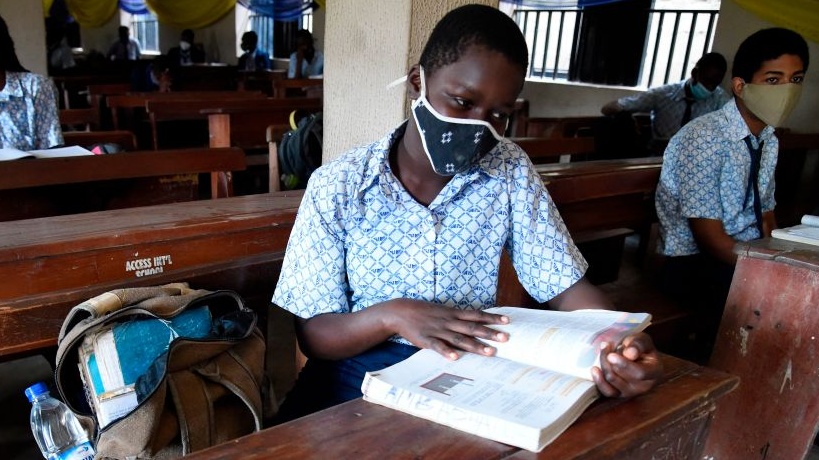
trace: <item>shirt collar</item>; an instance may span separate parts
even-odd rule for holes
[[[670,95],[671,99],[675,101],[680,101],[684,100],[686,95],[685,90],[685,86],[690,80],[683,80],[675,85]]]
[[[728,124],[726,131],[726,136],[732,140],[739,141],[752,134],[745,121],[742,117],[736,104],[736,100],[732,98],[721,109],[725,117]],[[774,127],[767,125],[759,135],[758,139],[767,143],[774,133]]]
[[[24,96],[22,88],[22,84],[20,80],[18,72],[6,72],[6,84],[2,91],[0,91],[0,100],[7,101],[12,97],[21,98]]]

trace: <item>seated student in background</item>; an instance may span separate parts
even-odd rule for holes
[[[167,54],[170,65],[175,66],[188,66],[199,63],[204,63],[206,59],[204,51],[201,46],[194,42],[194,32],[190,29],[186,29],[181,32],[180,39],[178,46],[170,48]]]
[[[258,35],[253,31],[248,31],[243,34],[241,38],[241,48],[244,52],[240,57],[238,63],[238,69],[246,71],[254,71],[270,69],[271,65],[267,51],[263,50],[258,47]]]
[[[286,251],[273,303],[295,314],[296,330],[301,350],[310,358],[279,411],[281,422],[361,396],[360,388],[364,374],[397,363],[424,347],[455,360],[460,350],[492,356],[496,350],[478,340],[504,341],[509,338],[491,327],[508,319],[481,311],[495,305],[501,250],[507,250],[523,285],[533,297],[554,309],[609,308],[609,300],[584,277],[587,265],[572,240],[556,208],[527,155],[515,143],[501,138],[523,85],[528,62],[526,42],[514,21],[496,8],[470,4],[449,12],[434,28],[418,64],[409,70],[407,89],[413,100],[412,118],[378,141],[352,150],[312,173]],[[595,369],[592,376],[603,395],[629,397],[650,390],[661,373],[661,366],[651,338],[643,333],[626,338],[624,349],[616,352],[610,344],[601,350],[602,369]]]
[[[159,55],[146,65],[134,67],[132,79],[132,90],[139,92],[169,92],[172,90],[173,76],[173,67],[171,57],[164,55]]]
[[[307,29],[302,29],[297,32],[296,39],[296,50],[291,54],[288,69],[288,78],[294,79],[305,78],[323,75],[324,58],[322,53],[315,48],[312,35]]]
[[[691,72],[691,77],[683,81],[653,88],[634,96],[624,97],[608,103],[602,107],[601,112],[607,116],[624,113],[647,112],[651,114],[653,142],[663,144],[690,120],[718,109],[730,98],[719,86],[726,72],[727,64],[725,59],[720,53],[708,53],[700,58]]]
[[[26,151],[54,147],[63,144],[63,139],[59,119],[57,89],[53,82],[47,77],[30,72],[22,67],[16,54],[14,44],[5,21],[0,16],[0,148],[13,148]]]
[[[115,61],[132,61],[139,60],[141,53],[139,43],[131,37],[128,27],[124,26],[120,26],[118,29],[118,40],[111,45],[107,54],[108,59]]]
[[[722,315],[736,260],[733,250],[735,243],[769,236],[776,225],[774,214],[774,173],[777,161],[778,142],[773,129],[782,125],[797,102],[809,60],[807,43],[799,34],[781,27],[757,31],[740,45],[733,62],[731,87],[735,97],[719,110],[693,120],[672,138],[664,154],[661,176],[656,193],[656,207],[660,223],[660,251],[666,256],[664,281],[667,290],[692,307],[701,308],[702,325],[707,328],[698,339],[704,347],[699,357],[704,362],[710,353],[710,346]]]

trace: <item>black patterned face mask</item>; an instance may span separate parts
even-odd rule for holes
[[[482,120],[455,118],[442,115],[433,108],[426,97],[425,80],[423,67],[420,71],[421,83],[421,96],[412,103],[412,112],[419,132],[421,136],[423,148],[435,172],[443,176],[451,176],[467,170],[475,159],[484,155],[494,148],[502,138],[488,122]]]

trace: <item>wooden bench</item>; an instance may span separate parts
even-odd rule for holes
[[[295,376],[295,344],[291,319],[278,309],[270,310],[270,302],[289,235],[301,197],[301,191],[159,205],[0,223],[0,274],[4,281],[0,285],[0,361],[35,353],[49,354],[55,345],[62,322],[70,307],[110,289],[187,281],[194,287],[208,289],[232,289],[241,294],[248,305],[260,314],[260,326],[264,332],[268,313],[274,319],[270,323],[268,362],[272,373],[280,379],[275,383],[278,395],[283,395]]]
[[[8,161],[3,163],[4,173],[0,178],[0,199],[5,204],[0,211],[0,220],[13,220],[182,201],[198,200],[199,196],[198,174],[246,169],[244,152],[237,148],[211,149],[210,148],[160,151],[140,151],[101,155]],[[220,188],[211,191],[212,197],[223,197],[233,194],[228,182]]]
[[[323,79],[319,78],[303,78],[301,79],[277,79],[273,81],[273,89],[274,87],[273,97],[283,98],[290,97],[298,97],[319,98],[323,98]]]
[[[593,137],[594,127],[601,116],[581,116],[577,117],[528,117],[526,121],[525,137],[533,137],[569,138],[576,137]]]
[[[565,163],[579,159],[584,159],[584,157],[595,153],[595,141],[593,137],[560,138],[538,137],[519,137],[510,139],[522,148],[529,156],[533,163],[537,164],[558,162]]]
[[[208,115],[210,147],[235,146],[243,148],[247,153],[262,149],[263,155],[248,155],[248,169],[258,166],[266,168],[267,191],[275,191],[279,189],[279,173],[276,144],[290,127],[289,120],[292,110],[300,110],[311,113],[322,111],[322,103],[321,99],[305,98],[290,98],[283,101],[279,99],[269,99],[261,104],[238,104],[231,107],[225,107],[203,110],[202,113]]]
[[[60,109],[58,115],[60,123],[64,131],[73,131],[78,130],[77,127],[81,127],[79,131],[90,131],[99,129],[100,121],[99,112],[94,108],[79,108],[77,109]]]

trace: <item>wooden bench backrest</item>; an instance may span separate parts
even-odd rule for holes
[[[238,146],[245,149],[266,147],[268,142],[267,129],[270,125],[284,126],[290,124],[290,114],[295,110],[304,111],[310,113],[320,112],[322,108],[322,100],[314,98],[289,98],[283,99],[271,98],[259,103],[237,103],[230,106],[202,110],[203,114],[209,116],[211,146]]]
[[[4,162],[4,173],[0,178],[0,199],[5,205],[0,210],[0,221],[16,220],[164,203],[197,200],[200,194],[198,177],[200,173],[229,176],[224,172],[244,170],[246,166],[243,150],[236,148],[215,149],[201,148],[161,151],[142,151],[100,155],[12,161]],[[211,197],[231,196],[232,190],[230,181],[213,181],[217,187],[211,190]]]
[[[77,129],[88,131],[98,129],[100,124],[100,119],[98,110],[92,106],[92,108],[72,109],[59,109],[59,119],[64,131],[76,130]]]
[[[136,138],[133,132],[124,130],[117,130],[113,131],[90,131],[84,132],[80,131],[72,132],[63,132],[64,145],[77,145],[87,148],[93,144],[102,143],[110,143],[119,145],[123,150],[128,151],[136,150]]]
[[[525,137],[555,137],[559,138],[582,137],[589,137],[593,135],[593,130],[594,126],[601,116],[582,116],[578,117],[529,117],[526,123]]]
[[[595,142],[593,137],[563,138],[525,137],[523,138],[509,138],[514,142],[520,146],[529,156],[534,164],[562,161],[560,162],[567,162],[573,156],[589,155],[595,153]]]
[[[262,315],[266,313],[289,235],[301,197],[301,192],[285,192],[202,201],[152,206],[0,223],[0,291],[3,307],[0,311],[0,360],[22,353],[35,351],[54,345],[62,322],[69,309],[82,301],[114,288],[141,286],[187,281],[194,287],[208,289],[233,289],[240,293],[248,304]]]

